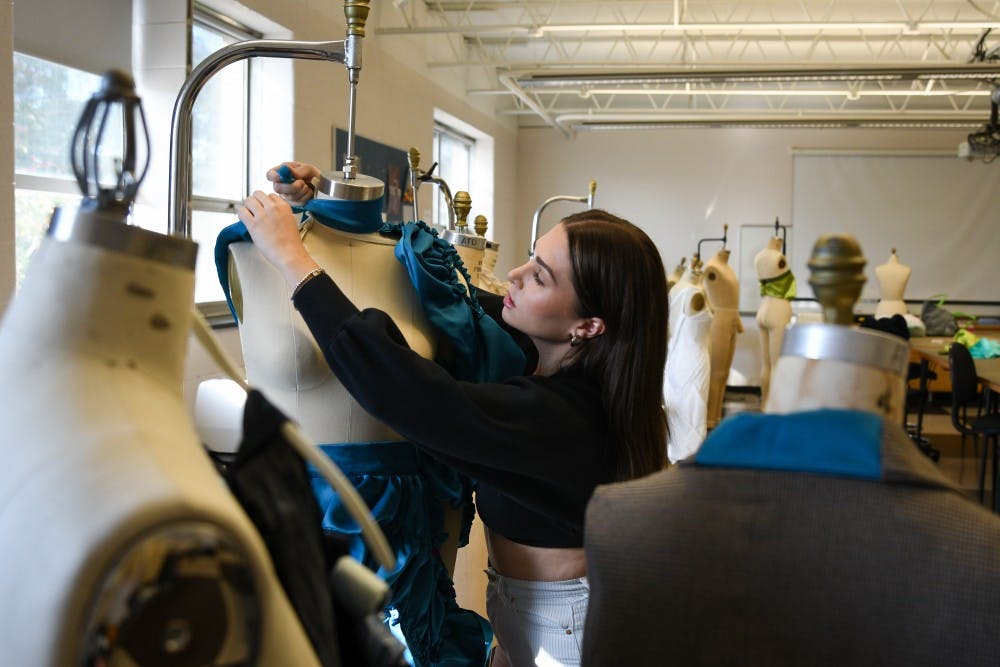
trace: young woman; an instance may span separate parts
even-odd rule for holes
[[[435,457],[478,480],[477,509],[486,527],[490,566],[487,609],[499,646],[492,664],[578,664],[588,597],[583,541],[584,509],[596,485],[639,477],[661,469],[665,463],[666,423],[661,404],[667,333],[666,277],[659,253],[647,235],[629,222],[597,209],[569,216],[537,241],[533,259],[509,273],[510,289],[503,303],[502,319],[530,338],[539,353],[535,373],[489,385],[455,381],[443,369],[409,349],[393,321],[378,309],[359,311],[321,269],[300,241],[295,217],[281,196],[255,191],[238,211],[260,252],[280,271],[293,293],[293,300],[339,380],[366,410]],[[298,181],[282,185],[274,171],[268,173],[277,191],[298,204],[309,197],[308,181],[320,172],[312,165],[288,163]],[[433,419],[444,405],[448,407],[448,420]]]

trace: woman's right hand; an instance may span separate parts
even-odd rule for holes
[[[273,183],[273,190],[293,205],[302,206],[313,197],[315,192],[311,182],[314,178],[321,175],[321,171],[313,164],[290,161],[276,166],[267,171],[266,178]],[[287,166],[296,180],[287,183],[283,181],[278,171],[281,166]]]
[[[318,266],[314,259],[310,256],[301,239],[296,218],[288,203],[275,194],[268,194],[258,190],[252,193],[237,212],[239,219],[244,223],[252,238],[255,246],[266,259],[281,272],[289,286],[295,286],[302,277]]]

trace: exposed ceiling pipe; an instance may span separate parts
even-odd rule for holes
[[[573,134],[571,130],[562,125],[557,123],[548,112],[541,107],[533,98],[533,97],[520,87],[516,78],[511,73],[499,73],[498,80],[526,105],[549,125],[558,129],[563,133],[566,138],[572,138]]]

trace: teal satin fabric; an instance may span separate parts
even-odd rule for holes
[[[359,527],[350,516],[339,497],[315,469],[310,468],[312,487],[323,515],[323,529],[349,538],[351,556],[377,573],[392,588],[385,619],[397,618],[412,659],[415,666],[455,667],[485,664],[493,634],[490,624],[475,612],[458,607],[453,583],[437,551],[446,539],[444,507],[462,511],[463,518],[458,540],[459,547],[467,544],[474,511],[471,501],[472,481],[452,469],[426,456],[412,442],[401,441],[326,445],[321,447],[357,488],[396,554],[396,568],[390,571],[380,566],[361,537]]]

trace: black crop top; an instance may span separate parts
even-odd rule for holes
[[[304,285],[293,299],[336,376],[363,408],[430,454],[478,481],[477,506],[485,526],[518,543],[543,547],[582,547],[585,507],[596,485],[614,481],[615,459],[608,435],[598,384],[571,367],[551,376],[515,376],[501,383],[476,384],[454,380],[442,367],[412,351],[389,315],[377,309],[358,310],[327,275],[320,275]]]

